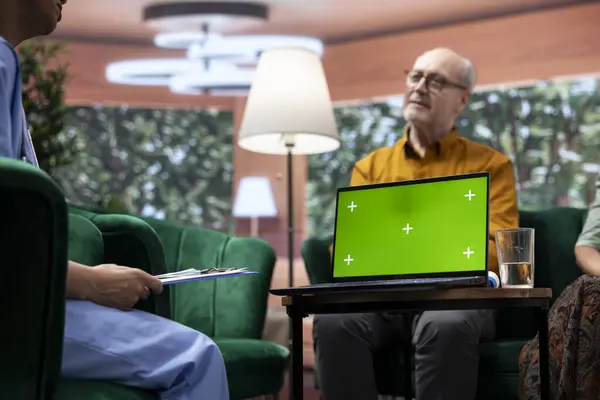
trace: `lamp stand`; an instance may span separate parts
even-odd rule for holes
[[[293,159],[294,137],[291,135],[284,135],[284,140],[287,151],[287,186],[288,208],[288,257],[289,261],[288,274],[289,272],[288,281],[289,287],[293,287],[294,280],[293,276],[294,270],[294,223],[293,200]],[[289,318],[288,337],[288,349],[294,358],[292,343],[293,341],[293,327],[292,318]],[[290,399],[294,399],[294,384],[291,378],[289,381]]]
[[[294,258],[294,223],[293,200],[293,158],[292,151],[294,146],[293,142],[290,144],[286,142],[286,146],[288,150],[287,155],[287,186],[288,208],[288,248],[289,270],[289,287],[293,287],[293,272],[294,268],[293,264]]]
[[[251,237],[258,237],[259,230],[258,227],[258,217],[254,216],[253,215],[250,219],[250,233]]]

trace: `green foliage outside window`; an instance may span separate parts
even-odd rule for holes
[[[65,120],[65,130],[80,139],[85,150],[75,157],[72,164],[58,171],[57,177],[67,197],[75,204],[84,204],[158,218],[185,222],[228,231],[231,211],[232,176],[233,121],[232,113],[208,110],[140,109],[121,107],[90,106],[69,108]]]

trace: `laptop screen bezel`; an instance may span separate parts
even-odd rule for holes
[[[381,280],[408,279],[462,277],[477,277],[484,276],[487,280],[489,264],[489,245],[485,245],[485,268],[471,271],[464,271],[433,273],[399,274],[385,275],[342,277],[335,277],[335,262],[336,240],[338,217],[338,212],[340,193],[390,187],[414,185],[467,179],[486,178],[487,195],[486,198],[486,236],[490,241],[490,175],[487,171],[483,172],[428,178],[371,184],[338,188],[336,194],[335,211],[331,273],[333,278],[333,282],[357,282]]]

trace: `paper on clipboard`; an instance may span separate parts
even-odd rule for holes
[[[167,285],[200,280],[206,280],[229,277],[244,275],[258,274],[257,272],[249,271],[245,268],[225,268],[221,269],[217,268],[211,268],[203,270],[191,269],[158,275],[154,276],[161,280],[163,285]]]

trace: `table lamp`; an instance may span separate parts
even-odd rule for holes
[[[248,176],[241,179],[236,195],[233,208],[232,215],[237,218],[250,218],[251,226],[251,237],[258,237],[258,218],[273,217],[277,217],[277,210],[269,179],[266,177]]]
[[[238,137],[238,145],[245,150],[259,153],[287,155],[288,242],[289,262],[289,286],[293,287],[294,231],[292,155],[297,154],[316,154],[336,150],[339,146],[339,138],[329,91],[320,58],[316,53],[302,48],[275,48],[263,52],[260,57],[248,98]]]

